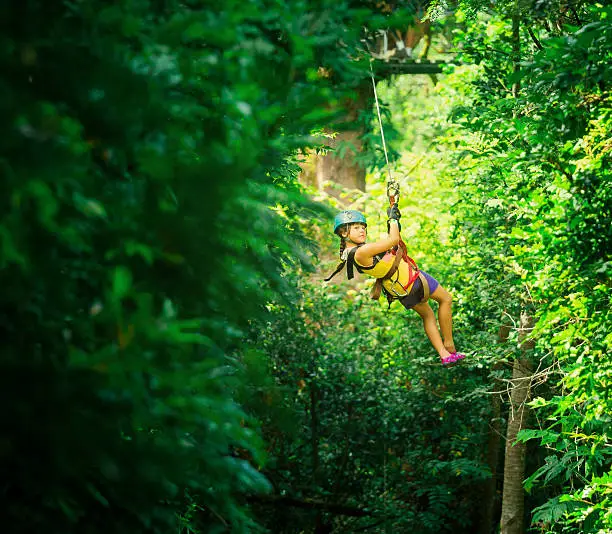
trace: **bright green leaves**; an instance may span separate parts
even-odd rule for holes
[[[526,429],[522,429],[519,433],[517,437],[517,441],[527,442],[530,439],[538,438],[541,440],[539,444],[544,446],[551,444],[556,443],[560,437],[558,433],[550,431],[540,430]],[[532,406],[541,406],[541,402],[536,404],[532,404]]]
[[[548,503],[534,510],[533,525],[548,533],[606,532],[612,528],[609,493],[595,481],[609,473],[612,361],[609,356],[610,292],[606,266],[610,259],[612,236],[610,232],[611,178],[609,161],[612,121],[609,115],[610,35],[609,7],[577,4],[574,12],[555,29],[551,23],[560,21],[557,11],[547,8],[535,18],[529,10],[521,9],[520,71],[513,75],[509,5],[498,5],[493,13],[471,20],[456,34],[464,52],[478,64],[478,77],[462,80],[450,77],[445,93],[455,96],[458,107],[451,117],[461,129],[443,140],[457,150],[456,167],[447,173],[455,177],[461,201],[456,206],[459,271],[469,265],[479,280],[462,291],[475,309],[472,322],[489,315],[500,302],[504,308],[489,320],[498,329],[502,312],[510,324],[520,308],[531,310],[539,318],[532,336],[537,342],[537,356],[545,386],[537,390],[531,405],[542,428],[522,431],[518,439],[531,442],[534,464],[526,485],[534,499],[550,499]],[[520,82],[520,92],[512,97],[512,82]],[[481,10],[479,2],[466,2],[462,4]]]
[[[534,525],[545,527],[551,526],[563,519],[567,518],[568,514],[580,508],[585,508],[585,506],[580,503],[569,502],[562,497],[555,497],[545,504],[534,509],[533,514],[532,521]]]

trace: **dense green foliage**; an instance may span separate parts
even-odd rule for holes
[[[271,464],[270,479],[286,494],[319,497],[322,501],[361,504],[372,516],[352,519],[320,506],[300,515],[303,525],[351,532],[369,526],[389,531],[492,531],[481,524],[478,482],[485,482],[490,465],[486,462],[492,443],[485,436],[501,428],[493,417],[506,416],[487,401],[510,385],[510,361],[520,355],[518,319],[523,311],[535,317],[532,389],[533,418],[520,436],[529,443],[526,513],[532,532],[608,533],[612,528],[610,513],[610,387],[612,379],[610,352],[610,168],[609,25],[607,8],[583,9],[556,18],[551,7],[539,13],[521,12],[520,70],[515,73],[510,10],[503,6],[491,13],[471,4],[458,12],[453,33],[463,61],[476,63],[450,72],[434,90],[415,78],[395,80],[382,92],[397,130],[392,149],[405,155],[395,168],[404,188],[405,232],[418,259],[455,293],[459,345],[473,350],[463,369],[441,375],[414,317],[407,331],[401,308],[387,316],[367,302],[366,293],[341,283],[338,292],[305,287],[309,296],[301,310],[308,323],[299,329],[300,316],[280,309],[265,344],[284,389],[287,409],[293,410],[293,436],[269,429],[280,465]],[[459,450],[470,467],[450,483],[439,473],[457,468],[453,454]],[[368,212],[384,204],[376,180],[367,199]],[[290,519],[274,516],[279,531],[293,532]],[[437,441],[437,430],[445,437],[465,436],[464,449],[452,439]],[[443,406],[449,421],[426,416]],[[499,345],[500,332],[510,328],[509,342]],[[290,323],[293,343],[283,342]],[[372,228],[385,226],[375,219]]]
[[[336,250],[324,209],[304,195],[297,181],[297,151],[321,142],[320,132],[347,127],[342,109],[369,81],[367,63],[360,54],[361,29],[405,25],[416,11],[411,2],[296,0],[225,2],[143,0],[51,2],[37,0],[0,6],[1,115],[7,128],[1,143],[0,273],[2,277],[0,383],[3,399],[3,435],[0,441],[3,525],[7,532],[360,532],[466,533],[495,531],[485,505],[500,506],[500,448],[512,360],[521,354],[517,326],[521,312],[535,317],[531,419],[520,437],[528,442],[527,511],[533,532],[556,534],[612,532],[610,271],[611,265],[612,12],[609,6],[462,2],[450,19],[436,21],[463,65],[440,77],[436,86],[426,77],[402,77],[379,84],[396,172],[402,183],[403,232],[413,256],[454,294],[456,343],[470,357],[459,368],[441,368],[415,314],[368,301],[368,281],[321,283],[320,271],[333,267]],[[366,202],[372,239],[384,229],[382,157],[370,108],[358,116],[366,125],[366,149],[357,159],[372,169]],[[510,328],[509,341],[500,344],[499,329]],[[321,261],[312,275],[316,243]]]
[[[238,364],[227,357],[241,341],[245,326],[262,315],[268,296],[288,286],[280,274],[287,262],[295,261],[295,211],[308,208],[293,184],[297,168],[286,157],[307,141],[308,134],[331,119],[326,109],[363,74],[351,58],[360,32],[359,21],[368,14],[340,2],[224,2],[221,10],[215,3],[135,0],[43,2],[5,2],[0,9],[3,77],[0,110],[6,130],[2,140],[2,203],[0,230],[2,278],[0,385],[3,397],[4,436],[1,445],[3,526],[15,532],[175,532],[182,512],[191,529],[248,531],[251,521],[237,500],[239,493],[268,490],[269,484],[256,468],[263,459],[263,445],[236,400],[244,381]],[[317,65],[335,70],[334,84],[317,74]]]
[[[489,422],[493,415],[489,397],[489,367],[499,358],[486,350],[461,368],[443,369],[423,332],[418,316],[395,304],[386,313],[387,303],[374,304],[369,298],[370,281],[361,278],[355,285],[339,277],[331,284],[321,284],[321,275],[303,280],[300,285],[305,296],[300,307],[274,306],[268,327],[254,337],[256,347],[271,357],[270,368],[278,388],[265,413],[263,430],[270,447],[270,458],[265,472],[282,498],[262,508],[260,515],[268,518],[267,526],[274,532],[295,532],[296,517],[305,531],[353,532],[368,529],[393,532],[474,532],[482,519],[481,504],[491,472],[488,463]],[[398,133],[395,148],[405,156],[395,165],[396,175],[403,178],[402,225],[411,251],[421,266],[437,276],[456,295],[456,340],[460,348],[472,349],[496,342],[484,325],[471,326],[475,313],[456,277],[456,253],[449,242],[452,219],[447,210],[457,201],[450,177],[431,174],[440,154],[425,151],[448,124],[442,116],[451,108],[442,96],[431,94],[431,82],[427,77],[409,78],[379,88],[392,113]],[[385,180],[374,173],[366,198],[371,239],[384,230]],[[328,220],[310,230],[326,250],[336,251],[337,240],[330,237]],[[331,258],[324,268],[331,271],[337,260]],[[281,509],[283,501],[294,507]]]
[[[532,516],[532,524],[544,532],[608,532],[612,527],[610,484],[612,478],[609,433],[612,409],[609,392],[612,381],[612,362],[610,358],[610,254],[612,250],[610,164],[612,117],[610,113],[610,7],[597,6],[590,9],[573,8],[546,26],[541,19],[531,20],[527,11],[519,14],[526,30],[521,32],[521,69],[503,85],[499,79],[500,60],[491,55],[481,61],[477,83],[472,85],[466,106],[456,110],[455,120],[472,134],[451,140],[462,153],[457,162],[463,172],[459,181],[462,201],[456,237],[464,240],[463,259],[475,270],[487,264],[492,270],[483,285],[501,289],[506,296],[493,293],[505,309],[524,308],[538,319],[532,337],[537,340],[534,383],[548,382],[533,401],[540,430],[523,432],[523,439],[538,437],[543,458],[525,485],[535,498],[550,497]],[[487,26],[488,46],[512,56],[509,23],[499,16],[473,25],[463,38],[469,42]],[[516,97],[510,96],[508,86],[513,82],[521,85]]]
[[[369,298],[369,283],[363,279],[353,290],[343,282],[322,288],[319,279],[302,283],[306,297],[299,309],[277,307],[268,328],[259,335],[260,348],[270,355],[279,390],[273,404],[293,416],[279,418],[280,424],[267,416],[264,430],[272,448],[266,472],[279,494],[302,500],[311,499],[321,504],[305,510],[276,510],[267,525],[275,532],[293,532],[296,516],[304,526],[332,529],[336,532],[352,532],[376,525],[394,533],[414,529],[423,533],[468,531],[478,516],[477,497],[482,493],[482,483],[490,474],[484,460],[488,435],[487,421],[490,409],[485,395],[473,398],[473,389],[485,387],[487,374],[479,363],[450,371],[439,366],[423,333],[416,313],[406,319],[406,312],[397,304],[385,315],[386,304],[374,305]],[[415,227],[431,224],[426,211],[419,215],[415,211],[412,223]],[[373,230],[385,224],[373,217],[369,219]],[[443,259],[427,266],[443,272]],[[343,513],[337,513],[340,504],[349,505]],[[414,243],[425,244],[428,233]],[[458,343],[465,339],[459,334]]]

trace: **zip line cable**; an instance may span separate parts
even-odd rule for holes
[[[376,106],[382,142],[386,163],[389,180],[387,183],[387,195],[391,206],[399,203],[400,190],[399,183],[393,179],[387,151],[382,120],[374,75],[372,67],[372,59],[369,64],[372,83]],[[409,257],[407,253],[406,247],[400,236],[399,250],[402,254],[405,261],[410,264],[414,265],[415,269],[418,269],[416,262]]]
[[[393,182],[387,151],[385,138],[378,97],[377,95],[376,84],[372,67],[372,60],[369,64],[370,69],[371,77],[377,112],[383,147],[389,179],[390,182]]]

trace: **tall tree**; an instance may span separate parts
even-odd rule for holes
[[[344,198],[347,191],[354,190],[364,192],[366,187],[366,168],[375,159],[375,165],[382,166],[384,160],[379,152],[378,158],[373,158],[374,150],[369,154],[364,154],[364,136],[371,131],[372,107],[374,102],[371,83],[367,80],[356,88],[351,98],[341,103],[341,109],[345,110],[336,130],[327,130],[322,142],[327,149],[309,153],[307,160],[302,165],[302,181],[320,189],[324,189],[333,196]],[[412,59],[413,50],[424,40],[421,57],[426,57],[430,49],[431,37],[431,22],[424,19],[430,1],[405,0],[398,2],[372,2],[368,0],[358,2],[372,7],[379,15],[371,20],[366,27],[367,31],[362,37],[371,43],[365,47],[365,53],[383,61]],[[333,78],[333,71],[324,74]],[[387,125],[390,131],[392,127],[390,120]],[[377,81],[382,78],[377,72]],[[349,194],[348,203],[353,198]],[[375,144],[380,145],[378,137]],[[391,159],[397,155],[391,154]]]
[[[534,341],[528,338],[533,329],[533,318],[524,312],[520,318],[519,328],[520,356],[516,357],[513,365],[512,378],[509,383],[510,406],[506,434],[506,441],[504,465],[502,507],[500,530],[501,534],[525,534],[525,491],[523,487],[525,476],[526,454],[527,448],[525,442],[516,440],[520,431],[526,429],[530,411],[527,403],[530,397],[533,368],[528,351],[534,348]]]
[[[611,235],[609,230],[610,210],[609,166],[600,165],[610,154],[601,142],[610,132],[608,81],[609,71],[610,5],[596,7],[580,2],[569,4],[546,3],[533,10],[521,3],[521,34],[523,50],[519,69],[513,59],[517,25],[510,27],[508,14],[517,2],[507,2],[485,8],[480,2],[463,2],[465,10],[484,10],[492,22],[487,31],[476,31],[477,19],[468,25],[462,41],[463,50],[477,60],[479,74],[469,85],[467,102],[457,107],[455,116],[476,138],[463,140],[463,170],[470,176],[480,176],[483,184],[475,184],[474,193],[461,195],[471,206],[461,213],[467,242],[472,231],[482,236],[484,228],[492,232],[491,255],[480,249],[481,272],[496,279],[504,289],[498,297],[514,307],[513,316],[519,317],[518,296],[528,290],[533,304],[529,309],[535,320],[537,356],[546,366],[538,381],[551,377],[549,389],[531,402],[542,427],[519,431],[518,441],[533,439],[526,473],[503,480],[505,485],[532,472],[524,483],[529,490],[525,512],[534,525],[550,532],[604,532],[610,528],[609,491],[603,488],[610,475],[610,458],[603,452],[610,442],[594,414],[610,408],[599,394],[610,380],[609,361],[602,360],[606,345],[602,324],[610,310],[602,307],[602,296],[609,293],[609,284],[601,284],[607,278]],[[512,281],[490,267],[498,259],[519,279]],[[468,211],[481,209],[495,222],[491,226]],[[530,370],[514,360],[514,376],[519,377]],[[526,495],[515,486],[512,495]],[[521,92],[513,91],[520,79]]]
[[[526,353],[527,347],[532,348],[534,343],[525,341],[525,337],[533,330],[533,318],[523,311],[519,319],[519,339],[521,355],[514,360],[510,390],[510,407],[506,435],[501,521],[500,530],[502,534],[524,534],[525,530],[524,494],[523,481],[525,477],[526,453],[526,445],[522,442],[517,442],[517,438],[520,431],[526,428],[529,412],[527,404],[530,395],[532,375],[532,366]],[[515,0],[511,17],[512,35],[512,70],[516,79],[512,85],[512,95],[514,99],[518,98],[520,89],[520,81],[517,77],[520,68],[521,54],[521,14],[519,1]],[[517,107],[515,115],[519,112]]]
[[[337,127],[337,131],[329,131],[325,142],[326,148],[323,153],[312,153],[310,157],[314,160],[308,164],[314,166],[314,185],[320,189],[325,189],[334,196],[342,197],[342,190],[352,190],[365,191],[366,184],[365,180],[366,170],[363,164],[359,162],[359,156],[362,152],[363,143],[362,137],[366,130],[364,120],[369,113],[365,114],[373,100],[371,94],[371,85],[367,79],[355,89],[354,96],[344,101],[342,106],[343,116]],[[331,186],[326,186],[326,182],[332,182]]]

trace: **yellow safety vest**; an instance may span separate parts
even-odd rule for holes
[[[401,298],[409,294],[415,280],[418,276],[418,271],[410,264],[402,258],[395,273],[389,278],[381,282],[385,290],[394,297]],[[361,273],[374,278],[384,278],[391,269],[395,260],[395,254],[402,254],[402,249],[396,251],[390,250],[373,258],[373,263],[370,267],[359,264],[355,258],[355,265],[358,271]]]

